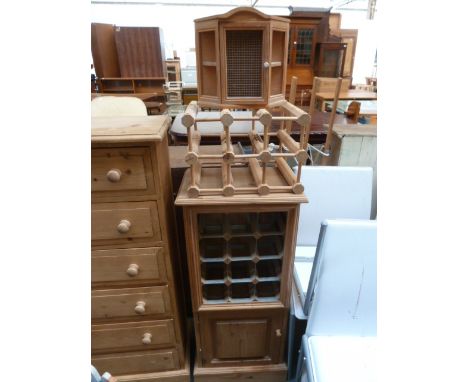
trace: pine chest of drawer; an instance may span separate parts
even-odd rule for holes
[[[93,118],[92,123],[91,173],[91,318],[92,322],[91,343],[92,363],[102,373],[109,372],[120,381],[144,381],[164,379],[169,382],[189,381],[189,368],[186,353],[186,341],[183,303],[179,298],[180,269],[178,253],[168,152],[167,131],[171,119],[166,116],[148,116],[143,117]]]

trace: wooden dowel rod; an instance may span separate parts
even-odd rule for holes
[[[318,84],[319,81],[317,77],[314,77],[313,86],[311,90],[311,96],[309,108],[309,115],[311,115],[312,116],[315,111],[316,93],[316,91]]]
[[[292,187],[290,186],[270,186],[271,191],[291,191]]]
[[[299,183],[301,178],[301,175],[302,165],[300,162],[298,165],[298,168],[296,176],[296,182]]]
[[[291,137],[286,131],[287,130],[280,130],[276,132],[281,144],[285,146],[290,152],[294,154],[297,159],[299,163],[305,164],[308,158],[307,152],[305,150],[301,149],[301,146],[295,141]],[[300,128],[303,129],[303,127]]]
[[[199,195],[202,196],[216,196],[222,194],[223,190],[224,189],[202,189],[199,191]]]
[[[282,157],[295,157],[296,155],[295,153],[291,153],[291,152],[288,153],[284,152],[280,152],[282,153],[271,153],[271,155],[273,158]]]
[[[191,167],[191,184],[188,189],[187,192],[189,197],[194,198],[199,196],[200,194],[200,187],[199,187],[201,175],[201,165],[198,163],[194,163]]]
[[[306,126],[310,123],[311,119],[310,115],[306,113],[306,112],[294,105],[286,101],[281,102],[281,107],[287,111],[290,114],[296,117],[297,118],[296,122],[300,125],[302,126]]]
[[[263,150],[263,143],[261,139],[258,134],[254,134],[251,130],[249,133],[249,137],[251,142],[253,152],[258,154],[258,159],[259,159],[263,162],[268,162],[272,160],[272,158],[271,153],[267,150]]]
[[[266,164],[264,161],[262,164],[262,184],[266,184]]]
[[[262,171],[260,166],[257,160],[253,158],[249,158],[248,162],[251,173],[256,185],[259,186],[262,184],[261,173]]]
[[[254,133],[252,131],[248,134],[249,136],[253,151],[259,154],[260,153],[262,152],[263,148],[263,143],[261,140],[261,139],[258,134]]]
[[[328,151],[330,150],[330,146],[333,128],[334,121],[335,119],[338,100],[342,82],[342,78],[340,76],[337,80],[335,90],[333,104],[332,111],[329,120],[328,129],[326,139],[324,146],[324,151]]]
[[[296,92],[297,86],[297,82],[298,78],[296,76],[292,76],[291,81],[289,97],[289,102],[293,105],[295,104]],[[289,133],[291,131],[292,123],[292,122],[288,120],[286,123],[285,128]]]
[[[196,118],[195,122],[221,122],[221,119],[219,118]],[[237,121],[258,121],[258,118],[256,117],[234,117],[234,122]]]
[[[273,115],[272,120],[277,121],[296,121],[297,118],[294,116],[274,116]]]
[[[190,138],[189,141],[189,149],[188,147],[189,152],[186,154],[185,159],[186,163],[191,164],[195,163],[198,159],[199,146],[200,146],[201,139],[201,135],[199,131],[195,131],[193,126],[189,128],[188,129]]]
[[[281,144],[285,146],[291,153],[296,153],[300,148],[299,144],[293,139],[291,137],[285,130],[278,130],[276,134],[279,139]]]
[[[194,124],[198,110],[198,106],[197,101],[191,101],[189,105],[186,108],[181,120],[182,124],[187,128],[191,127]]]
[[[269,193],[269,189],[268,185],[264,184],[262,181],[262,168],[261,168],[257,159],[251,158],[249,158],[248,162],[251,173],[256,185],[257,185],[257,190],[260,195],[266,195]]]
[[[292,170],[287,163],[283,158],[277,158],[276,161],[277,167],[280,172],[283,176],[288,184],[288,185],[292,186],[292,191],[296,194],[304,192],[304,188],[302,184],[296,182],[296,177],[293,172]]]
[[[230,163],[234,161],[235,157],[234,151],[229,136],[228,131],[228,127],[225,127],[226,131],[222,132],[220,137],[221,141],[222,158]]]
[[[225,162],[223,162],[221,167],[222,171],[223,188],[223,192],[224,196],[230,196],[234,195],[235,191],[235,189],[232,183],[232,176],[231,169],[229,164]]]

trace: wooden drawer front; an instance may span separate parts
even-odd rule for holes
[[[97,203],[92,205],[92,229],[91,236],[94,244],[125,243],[129,241],[144,241],[150,239],[161,241],[161,235],[157,207],[156,202],[128,202],[124,203]]]
[[[155,372],[172,370],[180,368],[180,364],[177,352],[175,349],[164,349],[166,350],[139,352],[123,353],[108,355],[97,355],[92,357],[92,364],[99,370],[106,371],[114,375],[131,374],[136,373]]]
[[[171,307],[169,294],[167,286],[154,286],[156,287],[133,288],[109,290],[96,290],[92,292],[92,319],[119,318],[134,318],[150,316],[154,315],[167,317],[171,312]]]
[[[165,347],[171,347],[175,346],[175,338],[174,323],[172,319],[171,320],[151,321],[132,323],[98,325],[94,325],[92,331],[92,352],[111,352],[117,350],[142,350]]]
[[[91,279],[93,283],[104,282],[127,282],[150,280],[156,282],[166,282],[167,280],[163,248],[159,247],[152,247],[150,248],[116,249],[108,250],[98,250],[92,251]]]
[[[153,173],[149,148],[129,148],[124,147],[107,149],[103,148],[97,149],[92,149],[91,158],[92,192],[97,194],[119,195],[128,194],[128,190],[132,194],[149,194],[155,192]]]

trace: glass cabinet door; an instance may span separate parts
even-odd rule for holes
[[[319,52],[317,61],[316,65],[316,75],[322,77],[331,77],[335,78],[343,75],[344,59],[346,52],[347,45],[340,43],[321,43],[319,47]]]
[[[296,26],[291,28],[290,33],[290,37],[288,53],[288,64],[292,66],[299,65],[312,65],[314,58],[315,34],[316,33],[315,28],[308,27],[304,25],[305,26]]]

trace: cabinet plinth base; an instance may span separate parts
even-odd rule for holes
[[[216,367],[204,368],[195,366],[194,371],[194,382],[237,382],[241,381],[256,382],[285,382],[287,377],[287,367],[285,363],[273,365],[255,366],[220,367]]]
[[[172,371],[164,372],[159,372],[139,374],[125,375],[115,377],[118,382],[190,382],[190,368],[187,362],[186,368],[181,370]]]

